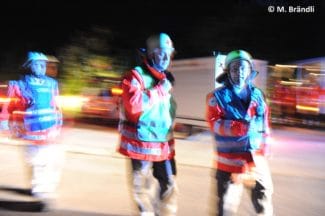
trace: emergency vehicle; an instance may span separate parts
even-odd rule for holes
[[[305,64],[303,65],[294,64],[286,65],[279,65],[269,66],[269,85],[268,96],[270,100],[272,117],[272,122],[282,124],[297,126],[302,126],[325,127],[325,75],[320,68],[310,65]]]

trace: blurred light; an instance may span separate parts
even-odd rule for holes
[[[281,84],[286,85],[302,85],[303,83],[302,82],[290,81],[280,81]]]
[[[317,107],[313,107],[300,105],[296,105],[296,109],[298,110],[309,111],[317,113],[319,113],[319,108]]]
[[[56,100],[59,105],[64,109],[76,109],[80,108],[83,104],[85,102],[89,100],[88,98],[80,96],[70,96],[66,95],[64,96],[57,96]]]
[[[120,88],[112,88],[111,91],[113,95],[121,95],[123,92],[124,91]]]
[[[4,97],[0,97],[0,103],[5,103],[10,102],[10,98]]]
[[[324,72],[325,70],[321,70],[318,68],[306,68],[307,71],[313,71],[320,72]],[[313,74],[316,75],[324,75],[322,74]]]
[[[281,67],[292,68],[297,68],[297,65],[286,65],[276,64],[275,66],[277,67]]]
[[[6,97],[0,97],[0,103],[9,103],[7,102],[18,100],[17,98],[12,98],[8,97],[10,98]]]

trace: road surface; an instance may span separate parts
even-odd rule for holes
[[[31,215],[52,215],[109,216],[113,215],[120,216],[138,215],[130,195],[130,190],[128,182],[128,160],[122,156],[116,153],[115,149],[118,142],[118,134],[115,128],[82,124],[66,128],[63,132],[61,142],[66,148],[66,159],[59,191],[59,196],[54,210],[46,213],[38,213],[0,210],[0,215],[10,216]],[[272,172],[275,190],[273,199],[276,215],[313,216],[320,216],[325,215],[325,207],[323,203],[325,199],[325,132],[312,130],[292,128],[273,128],[272,154],[270,158],[270,167]],[[179,189],[179,216],[198,216],[211,215],[213,209],[214,185],[212,163],[213,156],[211,136],[207,131],[195,134],[185,139],[177,139],[176,144],[178,171],[177,177]],[[2,162],[0,166],[0,187],[28,188],[22,158],[22,143],[17,142],[0,137],[0,156]],[[0,189],[0,201],[32,201],[30,197],[20,195]],[[239,216],[253,215],[252,207],[249,201],[249,194],[245,192],[240,210]]]

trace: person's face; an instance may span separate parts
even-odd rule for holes
[[[153,53],[152,54],[153,67],[159,71],[165,71],[168,67],[170,63],[171,59],[171,51],[167,49],[155,49]]]
[[[235,86],[236,87],[242,88],[246,85],[247,79],[251,72],[251,66],[249,62],[245,60],[238,60],[230,63],[229,68],[229,72],[231,80]]]
[[[36,76],[41,76],[45,75],[46,71],[46,61],[42,60],[36,60],[31,62],[30,66],[32,73]]]

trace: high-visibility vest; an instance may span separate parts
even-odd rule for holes
[[[133,88],[132,85],[137,85],[141,92],[139,92],[141,98],[139,104],[141,111],[134,113],[130,111],[132,108],[122,106],[121,111],[119,129],[121,136],[121,141],[119,149],[119,152],[132,158],[145,160],[156,161],[166,160],[174,155],[173,125],[175,114],[176,104],[171,94],[163,96],[153,95],[154,90],[151,89],[156,85],[158,81],[154,79],[150,72],[139,66],[130,72],[128,80],[131,87],[127,86],[123,86],[123,80],[122,82],[123,94],[129,94],[130,90],[124,88]],[[122,96],[122,100],[130,100],[122,95]],[[129,102],[123,105],[129,106]],[[155,97],[154,99],[150,99],[150,97]]]
[[[12,134],[16,137],[32,141],[35,143],[43,143],[56,138],[62,125],[62,113],[57,103],[56,98],[58,95],[58,88],[57,81],[49,77],[45,76],[41,78],[35,78],[29,75],[27,75],[17,81],[10,81],[9,84],[8,96],[15,99],[7,106],[10,114],[10,129]]]

